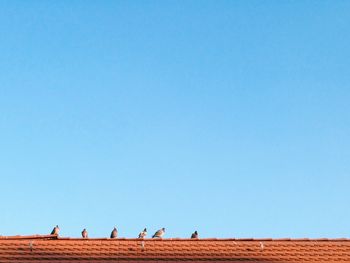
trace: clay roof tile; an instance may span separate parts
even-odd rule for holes
[[[155,262],[179,261],[200,262],[207,261],[237,262],[241,261],[250,262],[272,262],[276,263],[297,262],[333,263],[338,262],[350,262],[350,240],[345,238],[337,239],[273,239],[269,238],[261,239],[250,238],[246,239],[182,239],[178,238],[154,239],[137,239],[119,238],[115,239],[101,238],[61,238],[49,235],[44,236],[34,235],[32,236],[24,236],[0,237],[0,262],[24,262],[28,263],[35,262],[65,262],[76,263],[89,261],[102,263],[107,262]]]

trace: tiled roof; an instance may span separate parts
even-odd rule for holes
[[[73,263],[84,262],[151,262],[155,261],[162,262],[177,262],[181,261],[200,262],[214,262],[218,261],[225,262],[272,262],[276,263],[289,262],[325,262],[329,263],[336,262],[350,262],[350,239],[143,239],[127,239],[123,238],[113,239],[94,239],[60,238],[50,236],[30,236],[0,237],[0,262],[69,262]]]

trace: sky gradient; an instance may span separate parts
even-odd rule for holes
[[[62,1],[34,1],[0,1],[0,151],[1,205],[0,235],[46,234],[58,223],[63,236],[79,236],[82,229],[87,228],[91,237],[106,237],[116,225],[121,237],[135,237],[145,226],[152,232],[164,226],[167,230],[166,237],[188,237],[195,229],[203,237],[350,237],[350,231],[350,102],[350,1]]]

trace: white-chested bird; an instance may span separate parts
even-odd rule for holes
[[[198,233],[196,230],[193,234],[192,232],[191,238],[194,239],[199,237]]]
[[[58,225],[56,225],[53,229],[51,233],[51,235],[57,235],[58,237],[60,229]]]
[[[88,238],[88,233],[86,229],[85,230],[85,227],[81,233],[83,238]]]
[[[159,230],[151,237],[154,238],[162,238],[165,233],[165,228],[163,228]]]
[[[145,238],[147,234],[147,229],[145,228],[141,233],[140,231],[138,238]]]
[[[118,234],[118,232],[115,226],[113,230],[111,233],[110,238],[117,238]]]

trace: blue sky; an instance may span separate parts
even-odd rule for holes
[[[350,47],[350,2],[346,1],[0,1],[0,115],[1,235],[47,234],[58,223],[63,236],[79,236],[82,228],[87,228],[91,237],[107,237],[114,226],[118,227],[120,236],[133,237],[146,226],[152,232],[162,227],[167,227],[166,237],[187,237],[196,229],[202,237],[348,237],[350,232],[349,188],[350,182]]]

